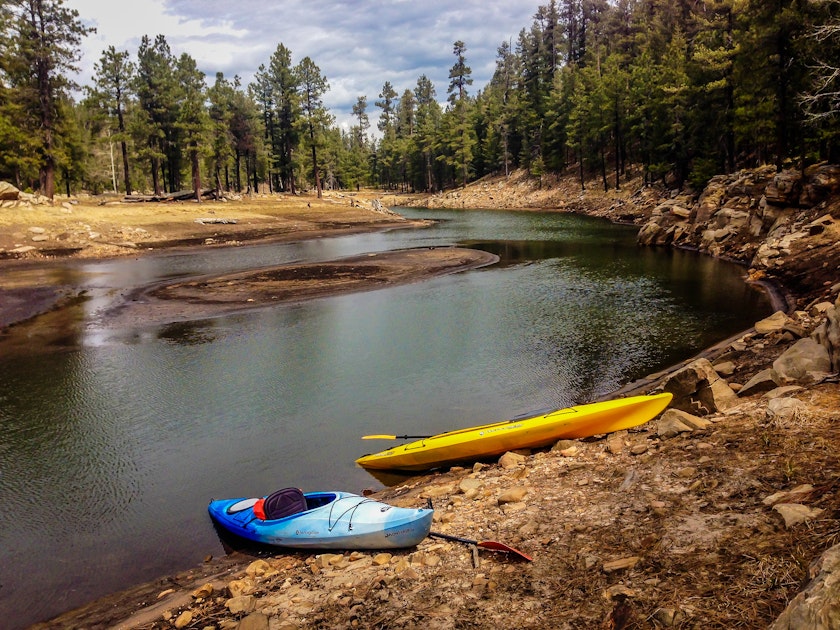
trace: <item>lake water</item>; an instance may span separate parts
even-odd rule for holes
[[[352,463],[358,456],[391,444],[359,440],[367,433],[432,433],[512,417],[529,411],[591,401],[637,378],[673,364],[745,328],[771,311],[767,296],[744,283],[742,268],[688,253],[636,248],[636,229],[573,215],[531,212],[405,210],[405,216],[441,219],[435,227],[324,239],[293,244],[249,246],[99,262],[57,264],[55,281],[87,287],[81,319],[69,334],[72,350],[0,358],[0,616],[11,629],[45,619],[102,595],[199,564],[206,555],[225,553],[205,510],[210,498],[260,495],[290,484],[308,490],[379,488],[382,484]],[[375,251],[458,244],[498,253],[500,264],[420,283],[195,322],[111,330],[99,316],[119,296],[156,281],[291,262],[323,260]]]

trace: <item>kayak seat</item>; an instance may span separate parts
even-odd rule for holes
[[[284,488],[269,495],[265,498],[264,505],[264,511],[266,520],[274,520],[283,518],[307,510],[307,504],[303,492],[297,488]]]

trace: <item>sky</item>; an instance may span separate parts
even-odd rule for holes
[[[351,111],[360,96],[367,96],[367,112],[373,130],[381,110],[374,105],[387,80],[399,95],[415,88],[418,78],[425,74],[433,83],[439,101],[446,102],[449,71],[456,61],[453,50],[455,40],[466,43],[466,63],[472,70],[471,95],[484,88],[493,75],[498,48],[505,40],[515,44],[521,29],[529,29],[539,6],[547,0],[120,0],[65,0],[65,6],[78,11],[81,22],[98,30],[83,40],[78,83],[88,86],[95,64],[109,45],[129,52],[134,61],[142,35],[164,35],[175,57],[188,52],[206,75],[206,83],[211,86],[218,71],[231,81],[236,74],[248,85],[261,64],[267,64],[280,42],[291,51],[293,65],[308,56],[320,69],[330,87],[322,100],[344,129],[353,124]]]

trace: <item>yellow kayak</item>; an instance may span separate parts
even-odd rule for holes
[[[355,462],[365,469],[378,470],[422,471],[450,464],[494,456],[514,449],[546,447],[561,439],[574,439],[609,433],[638,426],[652,419],[664,410],[673,398],[671,393],[642,395],[570,407],[538,415],[442,433],[361,457]],[[381,436],[393,439],[399,436]]]

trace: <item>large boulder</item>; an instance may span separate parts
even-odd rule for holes
[[[726,409],[737,402],[738,397],[728,384],[716,371],[708,359],[703,358],[694,361],[685,367],[671,375],[664,383],[664,390],[673,394],[673,399],[670,406],[690,414],[702,416]]]
[[[770,627],[769,630],[831,630],[840,628],[840,545],[836,545],[823,553],[809,568],[810,581],[803,591],[798,594]]]
[[[18,200],[20,192],[16,187],[9,183],[4,181],[0,181],[0,201],[14,201]]]
[[[828,350],[824,346],[814,339],[809,337],[798,341],[773,362],[773,368],[782,379],[797,381],[806,379],[811,372],[823,373],[830,372],[831,366]]]
[[[771,184],[766,187],[765,192],[765,198],[768,204],[781,206],[798,205],[800,194],[802,190],[802,175],[799,171],[793,170],[785,170],[776,174]]]
[[[809,168],[806,172],[807,180],[803,190],[801,203],[811,205],[815,205],[832,195],[840,192],[840,165],[832,164],[822,164]]]
[[[828,354],[830,366],[829,369],[834,372],[840,371],[840,296],[838,296],[836,303],[832,306],[827,308],[825,313],[826,319],[814,333],[814,339],[825,348]]]

